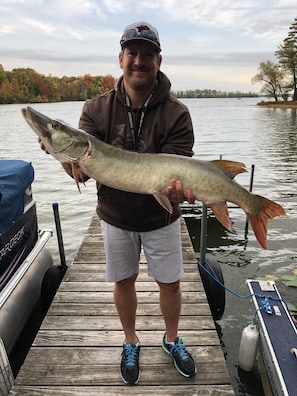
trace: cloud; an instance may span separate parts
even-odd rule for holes
[[[223,66],[244,64],[245,65],[251,64],[253,65],[267,60],[271,60],[275,61],[274,55],[267,51],[253,51],[248,52],[227,52],[205,53],[198,53],[188,54],[182,57],[178,54],[169,54],[163,55],[163,63],[181,65],[216,65]],[[51,62],[83,62],[85,61],[99,63],[118,63],[118,59],[117,54],[112,55],[95,52],[89,53],[79,53],[43,50],[21,49],[12,49],[0,47],[1,56],[3,60],[12,59],[27,59]]]
[[[41,50],[21,49],[12,49],[0,47],[0,51],[3,59],[28,59],[44,61],[53,62],[61,61],[66,62],[82,62],[86,60],[86,58],[89,62],[96,61],[94,62],[102,61],[106,61],[117,60],[117,56],[105,55],[94,53],[86,54],[88,55],[78,53],[54,51]]]
[[[231,0],[209,0],[204,2],[195,0],[188,0],[184,1],[176,0],[165,0],[160,5],[161,13],[166,13],[168,19],[171,20],[184,22],[193,25],[209,27],[218,30],[229,29],[235,31],[244,31],[250,34],[260,35],[274,33],[281,28],[281,32],[288,28],[289,24],[293,22],[293,16],[296,11],[296,3],[294,0],[290,1],[276,0],[272,1],[246,0],[242,2]],[[147,4],[147,8],[152,7]]]
[[[209,0],[204,2],[195,0],[151,0],[147,2],[132,0],[0,0],[0,36],[2,45],[0,62],[9,70],[18,67],[30,67],[41,73],[54,75],[111,74],[117,75],[121,72],[118,65],[119,40],[124,27],[134,21],[148,21],[157,27],[160,34],[163,53],[163,65],[178,76],[180,85],[184,84],[187,75],[193,76],[204,73],[206,78],[207,70],[211,70],[209,78],[213,82],[213,75],[220,79],[224,67],[224,84],[229,69],[230,81],[234,81],[234,74],[237,67],[242,78],[255,72],[260,62],[274,59],[274,53],[287,34],[296,12],[296,0],[246,0],[241,2],[232,0]],[[251,85],[248,77],[245,85]],[[183,74],[179,71],[182,67]]]
[[[2,25],[4,26],[0,27],[0,35],[1,33],[4,34],[11,34],[15,32],[15,30],[14,26],[10,25]]]
[[[166,63],[174,64],[195,65],[215,65],[219,68],[224,66],[249,65],[253,65],[258,64],[263,61],[269,60],[276,61],[273,53],[266,51],[253,51],[245,52],[227,52],[205,53],[190,54],[185,57],[181,57],[178,55],[167,55],[164,59]]]
[[[47,23],[37,20],[29,18],[25,18],[24,20],[23,18],[23,23],[26,25],[31,29],[37,30],[41,32],[43,32],[47,34],[52,34],[56,31],[56,27],[52,24]]]

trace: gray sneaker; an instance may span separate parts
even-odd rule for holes
[[[136,345],[132,343],[128,343],[123,345],[123,350],[121,354],[122,358],[121,359],[121,377],[124,383],[128,385],[134,385],[138,383],[139,379],[139,362],[140,346],[136,346]]]
[[[191,355],[187,350],[180,337],[175,338],[174,344],[166,344],[166,334],[165,332],[163,339],[162,347],[164,351],[168,354],[173,358],[174,364],[178,372],[185,377],[189,377],[193,376],[197,373],[197,369],[194,361]]]

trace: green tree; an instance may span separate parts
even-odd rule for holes
[[[0,66],[0,86],[1,84],[6,78],[5,70],[4,69],[1,63]]]
[[[285,99],[289,89],[291,88],[286,79],[286,73],[280,66],[280,65],[275,63],[271,61],[267,61],[265,62],[261,62],[258,68],[259,73],[252,77],[251,81],[254,85],[254,83],[264,83],[261,89],[260,93],[267,95],[265,96],[270,96],[274,97],[275,101],[278,101],[278,97],[281,96]]]
[[[283,44],[279,45],[277,50],[275,54],[278,59],[280,64],[285,71],[287,71],[292,79],[292,84],[291,88],[293,89],[293,101],[297,101],[297,19],[296,17],[289,30],[288,36],[284,39]]]

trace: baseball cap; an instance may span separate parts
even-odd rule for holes
[[[120,42],[121,47],[123,48],[130,42],[136,40],[142,40],[150,43],[154,46],[158,53],[162,50],[161,49],[159,38],[158,30],[150,24],[146,22],[137,22],[132,24],[131,24],[126,27],[122,36]]]

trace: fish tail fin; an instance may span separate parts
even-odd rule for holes
[[[219,203],[212,204],[208,204],[208,206],[212,211],[215,216],[220,223],[229,230],[231,230],[231,226],[228,209],[226,202],[217,202]]]
[[[212,160],[214,161],[210,161],[215,164],[220,168],[232,179],[239,174],[247,172],[246,164],[239,162],[227,160]]]
[[[261,246],[265,249],[267,249],[267,237],[268,221],[276,217],[281,216],[286,214],[286,213],[282,206],[262,196],[256,195],[256,197],[261,200],[261,208],[259,212],[255,215],[247,214],[249,220],[255,234],[256,238]]]

